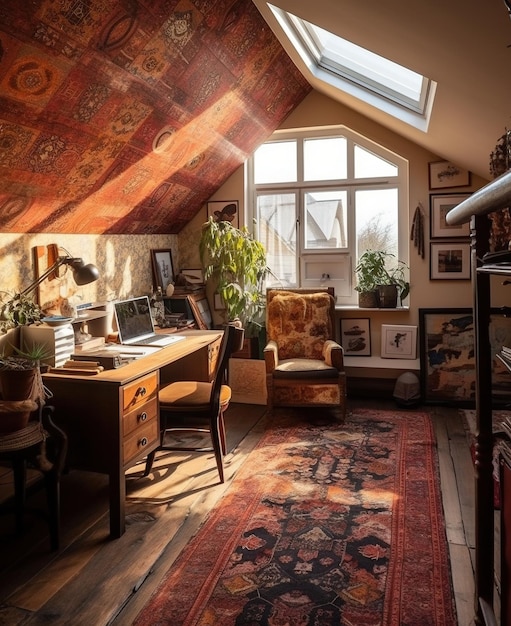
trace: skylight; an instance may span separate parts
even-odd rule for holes
[[[323,81],[421,129],[426,130],[436,84],[425,77],[392,61],[380,56],[318,26],[270,4],[268,5],[284,34],[310,72],[318,79]]]

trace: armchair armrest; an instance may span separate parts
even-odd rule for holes
[[[266,373],[268,374],[274,371],[277,366],[279,362],[278,353],[278,347],[276,341],[270,340],[266,345],[263,351],[264,358],[266,366]]]
[[[323,355],[326,363],[331,366],[335,367],[337,370],[342,371],[344,370],[344,364],[343,359],[344,351],[341,345],[336,342],[332,340],[327,340],[323,347]]]

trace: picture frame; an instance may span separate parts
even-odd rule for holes
[[[234,227],[239,228],[239,200],[228,200],[226,201],[216,200],[207,202],[207,218],[213,217],[215,222],[222,221],[229,221]]]
[[[172,253],[170,249],[152,249],[151,252],[152,272],[154,284],[155,287],[161,287],[164,295],[166,292],[167,286],[175,281],[172,257]]]
[[[451,194],[434,194],[430,195],[430,239],[443,238],[466,238],[470,236],[470,222],[458,225],[451,225],[447,223],[446,216],[449,211],[463,201],[470,197],[470,193],[455,193]]]
[[[470,249],[470,243],[458,241],[445,241],[439,242],[435,241],[430,243],[430,280],[470,280],[471,276]]]
[[[467,170],[460,167],[446,160],[429,162],[429,186],[430,190],[469,186],[471,183],[471,173]]]
[[[196,324],[199,330],[207,330],[212,328],[212,317],[209,303],[205,294],[196,295],[191,293],[188,297],[188,301]]]
[[[350,318],[340,319],[340,328],[341,344],[344,350],[345,357],[354,356],[371,356],[371,345],[370,322],[370,318]]]
[[[204,285],[204,274],[202,268],[181,268],[180,271],[181,276],[185,278],[187,284],[196,285]]]
[[[449,309],[433,308],[431,309],[419,309],[419,338],[421,393],[424,403],[471,407],[475,406],[476,365],[475,354],[475,336],[472,308],[455,308]],[[509,379],[509,372],[497,356],[504,345],[511,346],[511,319],[504,310],[493,308],[491,312],[488,332],[491,351],[492,373],[492,398],[495,405],[508,405],[510,400]]]
[[[417,358],[417,326],[405,325],[392,325],[382,324],[381,329],[381,357],[385,358],[408,359],[413,360]]]

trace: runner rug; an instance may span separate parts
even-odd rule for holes
[[[138,626],[239,626],[243,625],[294,626],[403,626],[454,626],[456,622],[444,519],[439,484],[438,459],[431,420],[427,413],[356,410],[344,424],[306,420],[290,410],[273,422],[240,470],[229,490],[179,557],[134,623]]]

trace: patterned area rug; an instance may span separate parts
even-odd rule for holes
[[[323,626],[345,625],[354,626],[456,626],[456,620],[440,491],[437,453],[431,421],[428,413],[358,410],[343,424],[302,419],[290,410],[273,422],[238,474],[227,493],[174,564],[160,586],[136,620],[135,625],[210,626],[272,625]]]

